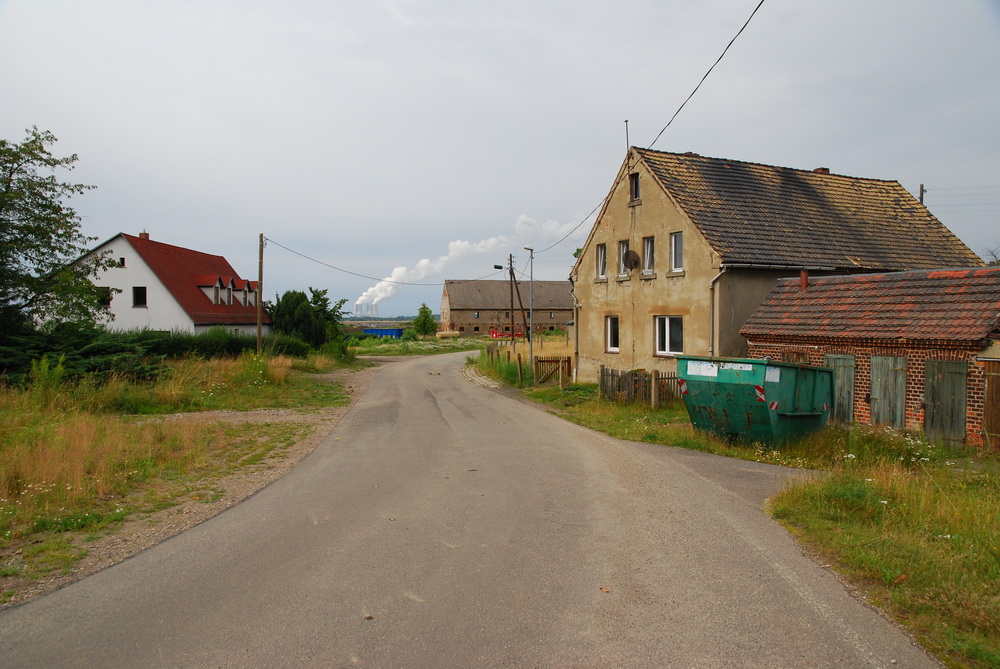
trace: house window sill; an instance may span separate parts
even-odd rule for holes
[[[633,199],[629,200],[628,205],[630,207],[641,206],[642,202],[641,198],[635,198],[637,199]]]
[[[607,283],[608,281],[608,277],[606,276],[602,276],[594,279],[595,284],[596,283]]]
[[[681,277],[685,276],[685,270],[672,270],[663,274],[667,278],[677,277]]]
[[[645,280],[655,279],[657,275],[655,271],[651,270],[643,270],[640,275],[640,279]]]
[[[631,275],[629,274],[618,274],[616,277],[616,281],[621,282],[626,282],[631,280]]]

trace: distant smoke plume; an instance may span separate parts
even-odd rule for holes
[[[364,292],[355,302],[355,313],[363,312],[362,305],[376,305],[380,302],[393,296],[404,284],[421,282],[432,277],[440,275],[453,260],[459,260],[480,254],[502,252],[507,252],[531,243],[551,243],[561,238],[576,224],[560,224],[550,221],[542,224],[522,214],[516,222],[514,235],[493,237],[477,242],[471,242],[462,240],[449,242],[447,254],[433,260],[425,258],[416,263],[413,268],[397,267],[384,279]],[[582,225],[575,235],[581,236],[589,232],[589,228],[583,229]]]

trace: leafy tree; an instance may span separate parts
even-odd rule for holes
[[[270,315],[274,332],[294,336],[317,348],[323,345],[326,340],[326,323],[302,291],[287,291],[270,307]]]
[[[94,322],[102,311],[108,296],[107,290],[95,286],[89,279],[113,264],[109,256],[82,259],[88,244],[97,238],[82,235],[80,215],[63,201],[94,187],[59,181],[54,174],[59,169],[72,170],[78,156],[55,157],[48,148],[57,141],[53,133],[32,127],[22,143],[0,139],[0,320],[12,327],[28,322],[32,316],[50,323],[63,321]]]
[[[343,306],[348,302],[347,298],[343,298],[333,305],[327,295],[328,289],[319,290],[309,287],[310,295],[310,303],[319,316],[326,322],[327,340],[331,341],[343,338],[345,331],[342,321],[350,312],[343,312]]]
[[[437,323],[434,319],[431,309],[424,302],[419,309],[417,317],[413,320],[412,325],[413,329],[420,335],[431,335],[436,333],[438,329]]]

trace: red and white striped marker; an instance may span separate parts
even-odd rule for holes
[[[766,401],[765,393],[763,386],[755,385],[754,387],[757,399],[757,401],[763,402]]]
[[[679,387],[681,394],[689,394],[688,388],[687,387],[686,380],[682,379],[679,379]]]

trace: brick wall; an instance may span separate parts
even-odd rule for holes
[[[978,350],[961,349],[953,346],[908,344],[888,346],[862,341],[839,341],[831,339],[817,339],[815,343],[802,343],[786,344],[778,342],[749,341],[749,357],[755,358],[768,357],[772,359],[822,366],[825,354],[851,355],[855,358],[853,415],[856,422],[871,425],[870,405],[865,398],[871,391],[871,357],[876,356],[906,357],[905,429],[922,432],[924,424],[924,401],[926,360],[967,361],[966,402],[966,445],[982,447],[984,443],[983,432],[983,420],[986,400],[984,365],[976,360]]]

